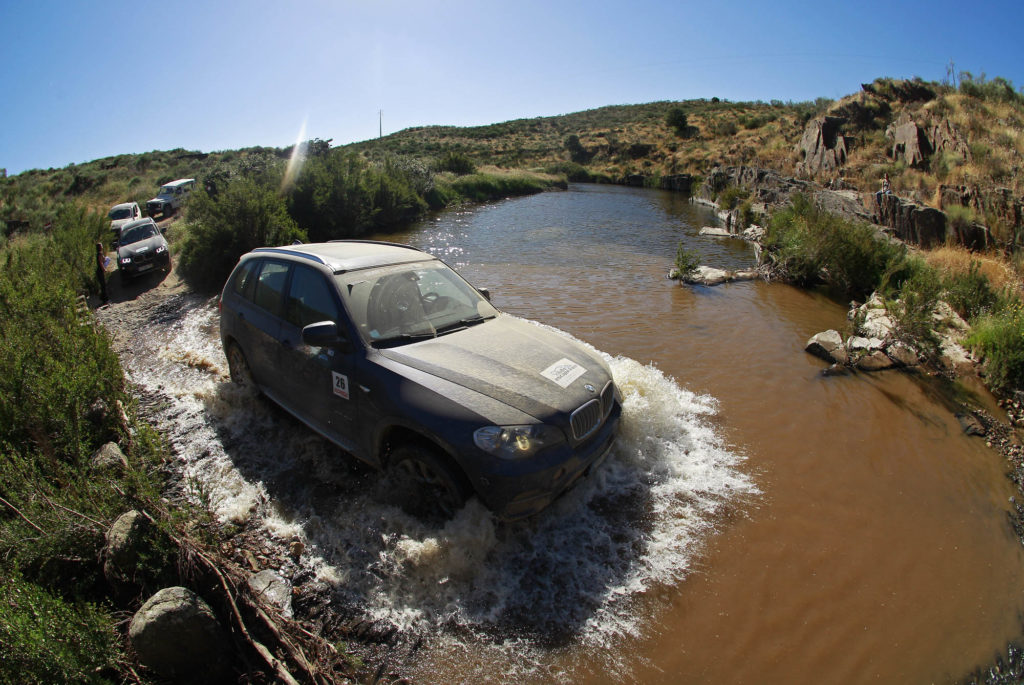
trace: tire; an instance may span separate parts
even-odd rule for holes
[[[231,343],[228,348],[226,356],[228,361],[229,370],[231,381],[245,388],[255,389],[256,387],[251,371],[244,354],[237,343]]]
[[[394,451],[391,458],[390,481],[392,492],[400,506],[408,513],[421,519],[443,521],[450,519],[465,503],[472,492],[464,476],[444,457],[431,448],[414,443],[401,446]]]

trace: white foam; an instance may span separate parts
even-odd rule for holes
[[[197,501],[207,502],[220,520],[238,523],[254,518],[272,538],[305,542],[301,563],[337,587],[341,598],[371,617],[426,636],[420,659],[425,674],[454,653],[471,654],[485,671],[562,680],[547,644],[554,635],[561,644],[611,648],[644,633],[652,618],[648,591],[677,584],[686,576],[719,511],[758,491],[752,480],[739,469],[743,458],[725,446],[710,420],[718,408],[714,398],[692,393],[654,367],[625,358],[605,356],[623,396],[623,415],[618,443],[604,466],[544,512],[524,523],[503,526],[474,499],[443,527],[428,526],[384,502],[389,483],[382,475],[349,473],[335,450],[306,429],[225,381],[226,367],[215,332],[216,308],[209,303],[195,308],[169,330],[154,334],[161,342],[160,365],[132,364],[133,380],[169,398],[160,422]]]

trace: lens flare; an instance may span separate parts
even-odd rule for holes
[[[307,119],[304,119],[300,128],[299,134],[288,162],[281,189],[283,193],[293,187],[298,176],[305,161],[308,144],[306,137]]]

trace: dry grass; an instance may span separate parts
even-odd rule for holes
[[[937,269],[945,275],[968,273],[972,262],[978,262],[980,273],[987,277],[994,290],[1003,290],[1008,287],[1020,288],[1020,280],[1013,267],[1005,258],[992,254],[981,254],[970,251],[962,247],[947,246],[924,252],[923,256],[928,264]]]

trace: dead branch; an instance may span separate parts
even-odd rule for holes
[[[16,507],[0,496],[0,502],[7,506],[29,525],[39,532],[45,535],[45,531],[29,519]]]

